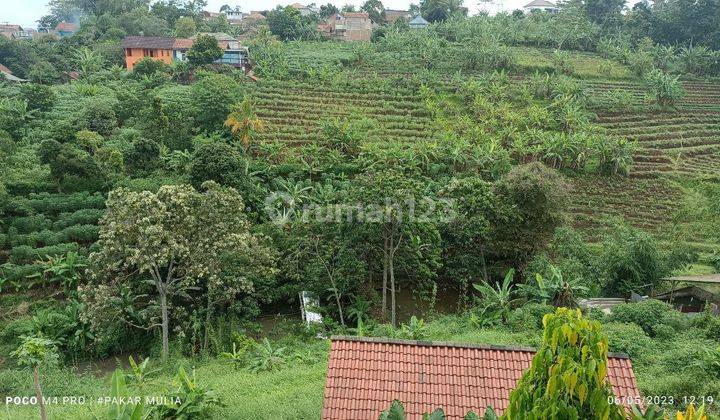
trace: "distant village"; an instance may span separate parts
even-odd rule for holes
[[[152,36],[128,36],[123,39],[122,44],[126,68],[132,70],[135,64],[143,58],[147,57],[170,64],[174,61],[185,61],[187,52],[199,35],[210,35],[214,37],[223,51],[222,57],[215,63],[228,65],[248,71],[248,50],[242,43],[257,32],[257,28],[264,22],[269,11],[256,11],[244,12],[224,6],[222,12],[203,11],[203,19],[208,22],[215,19],[225,19],[231,27],[237,27],[240,35],[235,36],[222,32],[211,32],[199,33],[189,38],[176,38]],[[318,20],[317,32],[327,39],[351,42],[370,41],[374,30],[380,25],[372,20],[368,12],[361,11],[340,11]],[[8,39],[29,40],[47,36],[58,38],[70,37],[79,30],[80,24],[73,22],[59,22],[52,28],[24,28],[19,24],[0,23],[0,34]],[[384,9],[384,24],[395,24],[401,21],[407,24],[410,29],[423,29],[430,23],[418,13],[414,14],[408,10]],[[558,10],[556,5],[546,0],[534,0],[523,7],[525,12],[542,11],[553,13]],[[287,6],[296,10],[304,17],[321,16],[321,10],[313,4],[309,5],[295,3]],[[0,63],[0,73],[10,82],[24,82],[25,80],[14,76],[11,71]]]

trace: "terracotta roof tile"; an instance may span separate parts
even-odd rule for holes
[[[394,398],[403,401],[409,420],[419,418],[424,413],[442,407],[450,419],[462,418],[470,409],[481,415],[489,404],[500,414],[507,407],[510,392],[531,362],[535,350],[530,348],[469,345],[440,342],[428,342],[350,337],[333,337],[326,381],[322,418],[343,420],[377,418],[381,411],[389,407]],[[614,393],[620,397],[640,397],[630,359],[624,356],[611,355],[608,364],[608,377]]]

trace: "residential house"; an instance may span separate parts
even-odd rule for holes
[[[69,22],[59,22],[56,26],[54,31],[58,36],[62,38],[71,36],[78,31],[79,25],[75,23]]]
[[[289,6],[299,11],[302,17],[309,16],[320,13],[319,12],[319,8],[315,7],[314,5],[310,6],[306,6],[299,3],[294,3]]]
[[[127,69],[132,70],[138,61],[147,57],[170,64],[174,61],[185,61],[187,57],[187,52],[192,46],[195,38],[191,39],[176,38],[131,36],[125,38],[122,43]],[[248,50],[234,38],[224,33],[206,33],[217,39],[218,44],[223,51],[223,56],[215,62],[243,68],[247,65]]]
[[[385,9],[386,21],[387,23],[391,24],[395,22],[400,19],[401,19],[407,22],[411,20],[412,16],[408,10],[404,10]]]
[[[32,33],[23,29],[20,25],[10,24],[0,24],[0,35],[4,36],[9,39],[19,39],[28,40],[32,38]]]
[[[333,39],[347,41],[369,41],[372,34],[372,23],[367,12],[347,12],[346,13],[334,14],[329,17],[326,23],[318,24],[318,31]]]
[[[236,67],[243,67],[247,62],[248,52],[247,48],[241,45],[237,39],[225,33],[201,33],[192,38],[192,40],[196,39],[198,35],[209,35],[214,37],[218,41],[218,45],[223,51],[223,56],[215,63],[230,65]]]
[[[127,70],[132,70],[137,62],[146,57],[161,61],[167,64],[172,64],[174,54],[173,51],[175,42],[174,38],[158,37],[129,36],[123,39],[122,45],[124,52]]]
[[[448,419],[461,419],[470,411],[482,414],[489,405],[501,415],[509,405],[509,395],[526,369],[530,367],[535,350],[531,348],[477,345],[375,338],[336,336],[331,338],[331,348],[329,357],[321,418],[327,420],[375,419],[398,398],[404,405],[408,419],[419,419],[424,414],[442,407]],[[619,354],[609,354],[607,368],[607,378],[613,392],[624,405],[632,403],[641,397],[629,357]]]
[[[547,0],[534,0],[524,6],[523,8],[526,13],[529,13],[539,11],[553,13],[558,13],[559,9],[556,4],[551,2]]]
[[[3,79],[12,82],[27,82],[27,80],[14,76],[12,71],[4,65],[0,64],[0,81]]]
[[[421,16],[419,14],[413,18],[409,23],[410,28],[413,29],[419,29],[427,27],[430,23]]]

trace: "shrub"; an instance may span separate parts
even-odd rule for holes
[[[685,90],[679,81],[677,76],[671,76],[659,70],[654,70],[645,75],[645,83],[649,94],[654,102],[662,107],[673,106],[685,96]]]
[[[242,173],[245,167],[245,161],[239,151],[226,143],[218,142],[201,145],[193,154],[190,167],[190,182],[198,189],[203,182],[210,180],[215,181],[222,185],[231,185],[234,179]]]
[[[607,336],[611,351],[625,353],[634,359],[652,350],[652,341],[643,330],[641,327],[633,323],[611,322],[603,325],[603,330]]]
[[[566,51],[559,50],[555,50],[553,54],[553,65],[556,72],[562,74],[567,75],[571,75],[574,71],[574,66],[572,62],[572,58],[570,54]]]
[[[641,327],[649,336],[654,336],[655,332],[653,327],[657,325],[664,325],[676,330],[683,328],[688,323],[675,315],[681,315],[668,304],[654,299],[649,299],[641,302],[623,304],[613,307],[612,312],[608,319],[612,322],[633,323]]]
[[[144,138],[141,138],[134,141],[131,148],[125,152],[124,161],[131,172],[140,175],[145,175],[151,172],[159,166],[160,150],[160,145],[155,141]]]
[[[517,309],[516,309],[509,315],[507,323],[513,331],[521,332],[538,330],[542,328],[542,320],[545,315],[553,313],[555,310],[554,306],[538,303],[529,303]]]
[[[643,230],[621,225],[612,232],[605,236],[602,245],[602,252],[599,258],[598,267],[602,267],[607,281],[605,286],[606,292],[612,295],[629,296],[632,292],[641,293],[649,287],[656,287],[659,283],[661,278],[666,275],[669,269],[660,250],[660,246],[655,238]]]

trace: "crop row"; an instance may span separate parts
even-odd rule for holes
[[[26,196],[14,196],[9,199],[6,207],[8,212],[12,215],[29,215],[38,213],[51,214],[58,214],[64,212],[71,212],[87,208],[91,208],[100,209],[104,207],[105,201],[104,197],[98,193],[93,194],[85,192],[79,192],[70,194],[33,193]]]

